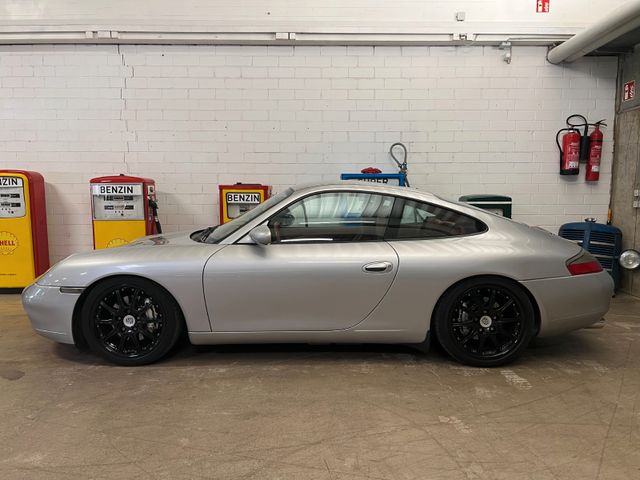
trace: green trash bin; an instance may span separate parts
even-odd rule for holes
[[[489,194],[472,194],[459,197],[459,202],[460,201],[508,218],[512,218],[512,198],[508,196]]]

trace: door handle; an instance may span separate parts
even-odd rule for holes
[[[393,266],[392,262],[384,261],[379,262],[375,262],[369,263],[363,266],[363,271],[370,273],[382,273],[387,272],[392,270]]]

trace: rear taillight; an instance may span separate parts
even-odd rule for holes
[[[568,260],[566,265],[568,270],[572,276],[601,272],[603,269],[600,263],[592,255],[585,251],[584,250],[581,254]]]

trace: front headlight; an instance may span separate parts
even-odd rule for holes
[[[619,263],[622,267],[626,269],[631,270],[637,269],[640,265],[640,254],[638,251],[631,249],[622,252],[619,258]]]

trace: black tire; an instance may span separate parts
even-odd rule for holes
[[[91,290],[84,301],[81,313],[81,325],[83,334],[90,349],[116,365],[134,366],[152,363],[164,357],[175,344],[182,330],[182,316],[178,306],[173,298],[165,289],[150,281],[136,277],[114,277],[102,281]]]
[[[535,326],[535,313],[534,308],[528,296],[516,282],[497,277],[480,277],[461,282],[445,293],[436,306],[433,324],[437,338],[446,352],[457,361],[467,365],[481,367],[492,367],[506,364],[514,360],[527,346],[532,338]]]

